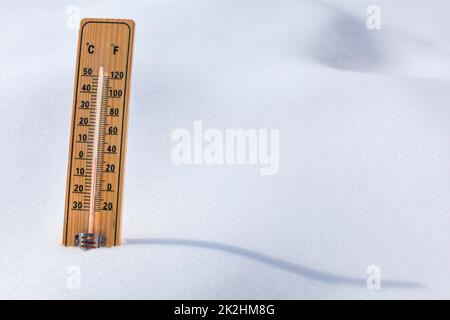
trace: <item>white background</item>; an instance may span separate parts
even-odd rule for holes
[[[15,1],[1,4],[0,19],[0,298],[437,298],[450,298],[449,268],[450,178],[449,155],[450,85],[450,2],[444,1],[377,0],[382,10],[382,30],[370,31],[366,27],[368,0],[238,1],[186,1],[158,0],[154,1]],[[61,246],[72,95],[78,31],[67,27],[69,5],[78,5],[83,17],[131,18],[137,21],[123,215],[123,237],[128,243],[118,248],[87,251]],[[280,129],[280,172],[274,176],[261,176],[257,166],[175,166],[170,160],[172,130],[179,128],[192,129],[194,120],[201,120],[206,128],[269,128]],[[366,267],[377,264],[382,270],[382,290],[366,289]],[[67,284],[71,264],[81,268],[81,289],[72,291]]]

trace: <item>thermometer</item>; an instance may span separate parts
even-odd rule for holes
[[[68,246],[77,246],[85,250],[94,248],[120,245],[121,223],[121,213],[129,104],[134,31],[134,21],[126,19],[108,19],[86,18],[80,22],[71,126],[63,238],[63,245]]]

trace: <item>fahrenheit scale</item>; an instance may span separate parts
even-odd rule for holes
[[[134,30],[134,21],[125,19],[100,19],[86,18],[81,21],[79,35],[70,139],[63,241],[64,246],[78,246],[84,249],[115,246],[120,244],[121,224],[121,211],[127,131],[127,122],[129,110],[130,85]]]

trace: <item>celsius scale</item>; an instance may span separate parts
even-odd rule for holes
[[[70,138],[63,237],[63,245],[68,246],[77,246],[85,250],[101,247],[109,247],[121,245],[121,214],[129,103],[134,31],[135,24],[133,20],[85,18],[81,20],[79,33]]]

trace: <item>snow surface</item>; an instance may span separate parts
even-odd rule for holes
[[[368,0],[197,1],[159,0],[151,1],[43,1],[35,2],[17,1],[2,3],[0,14],[0,111],[0,298],[348,298],[450,298],[450,196],[450,103],[450,2],[445,0],[426,1],[376,0],[382,11],[382,30],[370,31],[366,27]],[[77,248],[64,248],[61,242],[77,31],[66,27],[68,5],[79,5],[83,17],[115,17],[135,19],[137,26],[124,200],[123,238],[128,242],[121,247],[83,252]],[[170,160],[171,134],[175,128],[192,128],[194,120],[201,120],[208,128],[274,128],[280,130],[280,172],[274,176],[261,176],[256,166],[175,166]],[[382,290],[366,289],[366,268],[371,265],[380,266],[382,273]],[[71,290],[67,284],[72,264],[81,268],[81,290]]]

